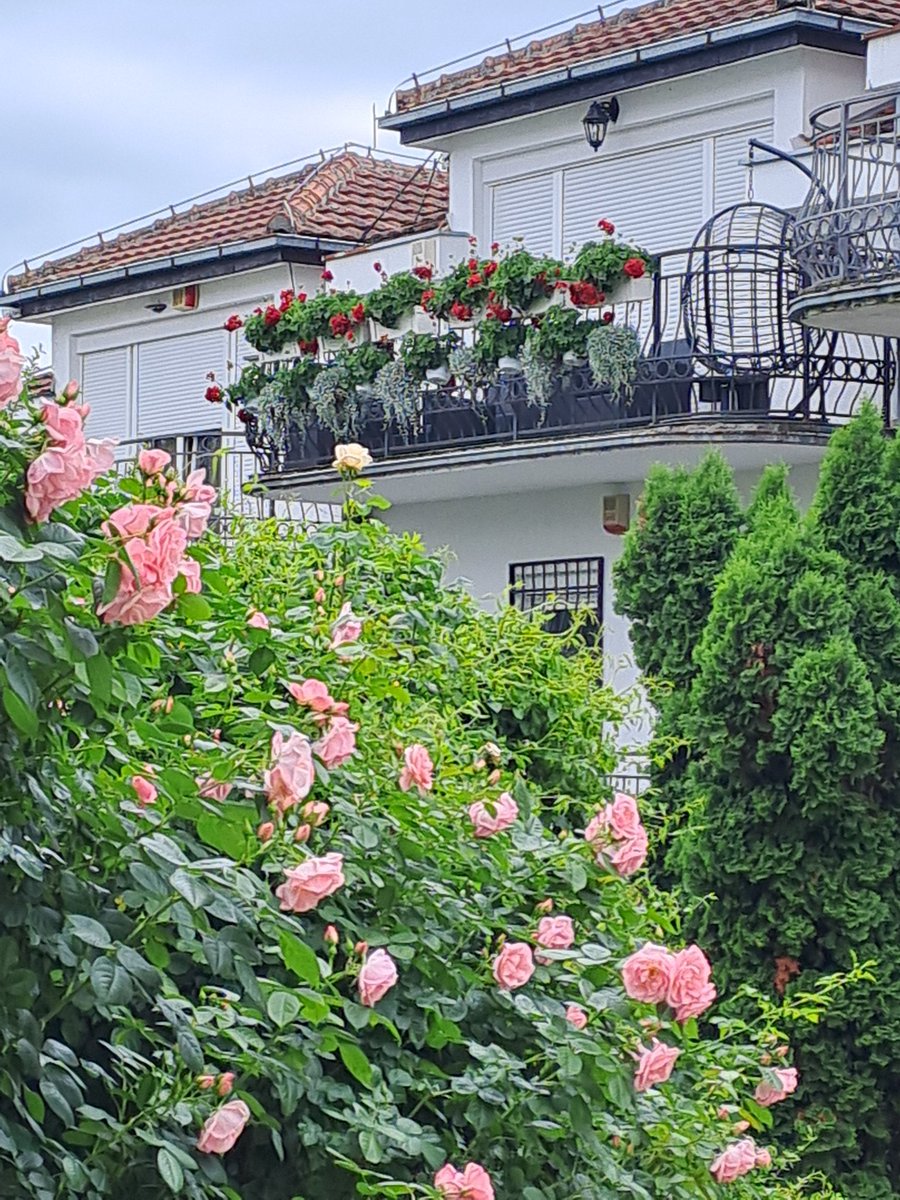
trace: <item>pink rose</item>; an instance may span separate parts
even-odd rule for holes
[[[495,1200],[495,1195],[490,1177],[483,1167],[475,1163],[468,1163],[461,1172],[449,1164],[440,1169],[434,1177],[434,1186],[441,1193],[444,1200]]]
[[[161,449],[145,449],[140,452],[137,462],[139,470],[146,476],[151,477],[161,474],[171,462],[171,454]]]
[[[323,939],[329,946],[336,946],[339,941],[339,935],[335,926],[331,924],[328,924],[323,932]]]
[[[189,541],[196,541],[205,533],[212,513],[212,508],[210,504],[198,501],[175,504],[175,519],[187,535]]]
[[[312,749],[328,769],[339,767],[351,758],[356,753],[356,741],[355,734],[359,727],[357,723],[350,722],[345,716],[334,716],[331,721],[327,730],[319,740],[313,744]]]
[[[323,823],[327,817],[330,811],[330,806],[328,803],[319,801],[306,802],[301,811],[303,818],[309,822],[312,826],[317,827]]]
[[[147,778],[137,775],[131,777],[131,785],[136,795],[137,802],[142,808],[154,804],[158,795],[157,789]]]
[[[19,342],[7,333],[10,318],[0,318],[0,408],[19,395],[21,372],[25,360],[21,353]]]
[[[201,592],[202,586],[201,568],[200,563],[195,560],[185,557],[179,565],[179,574],[185,579],[185,592],[189,594],[197,594]]]
[[[315,769],[310,742],[306,736],[296,731],[291,733],[286,741],[281,733],[274,734],[271,747],[272,765],[264,774],[264,782],[268,803],[282,814],[295,805],[306,799],[315,781]]]
[[[565,1011],[565,1019],[577,1030],[582,1030],[588,1023],[588,1015],[582,1007],[573,1003],[568,1005]]]
[[[233,785],[227,782],[218,782],[209,776],[197,777],[195,781],[198,787],[198,793],[202,798],[211,799],[221,802],[228,798]]]
[[[535,968],[531,947],[525,943],[506,943],[494,961],[492,970],[495,980],[501,988],[512,990],[525,985],[534,973]]]
[[[509,793],[503,792],[496,801],[487,803],[480,801],[469,806],[468,814],[474,828],[474,835],[479,838],[489,837],[510,827],[518,819],[519,812],[517,804]]]
[[[711,967],[702,950],[695,944],[677,953],[673,958],[666,1001],[675,1011],[676,1020],[683,1022],[692,1017],[697,1017],[707,1010],[716,998],[717,992],[711,981]]]
[[[188,475],[181,490],[185,500],[189,502],[199,502],[205,504],[212,505],[218,496],[215,488],[204,482],[206,474],[205,467],[193,471]]]
[[[321,901],[344,885],[345,881],[342,870],[343,856],[337,853],[328,853],[324,857],[308,859],[297,867],[285,869],[286,882],[275,889],[282,911],[301,913],[314,909]]]
[[[419,743],[413,743],[404,750],[404,766],[401,770],[399,778],[399,788],[405,792],[409,791],[414,785],[417,789],[420,796],[424,796],[433,787],[433,763],[427,749]]]
[[[270,629],[270,624],[268,619],[265,614],[254,609],[247,617],[246,623],[249,627],[266,630]]]
[[[548,949],[568,949],[573,943],[575,939],[574,927],[571,918],[565,915],[544,916],[539,923],[535,935],[535,941],[541,946]],[[543,963],[553,961],[537,954],[537,961]]]
[[[622,977],[626,993],[630,998],[640,1002],[655,1004],[665,1000],[669,989],[674,961],[674,956],[666,949],[653,943],[648,942],[625,960],[622,966]]]
[[[757,1149],[755,1160],[755,1167],[760,1168],[769,1168],[772,1164],[772,1157],[770,1151],[765,1148]]]
[[[93,482],[96,477],[111,467],[114,460],[112,449],[102,443],[83,442],[82,446],[48,447],[29,465],[26,474],[25,504],[29,519],[35,523],[43,523],[61,505],[80,496]]]
[[[605,813],[609,829],[617,839],[628,840],[635,837],[638,833],[643,831],[637,803],[634,797],[625,793],[619,792],[615,794],[613,802],[606,806]]]
[[[331,629],[332,635],[330,643],[330,649],[335,649],[344,644],[352,643],[359,639],[362,629],[362,621],[353,614],[351,604],[348,602],[343,605],[338,616]]]
[[[288,685],[288,691],[298,705],[309,707],[313,712],[328,712],[333,708],[334,702],[325,683],[311,677],[301,683],[292,683]]]
[[[162,516],[149,530],[143,538],[134,537],[125,542],[124,551],[128,558],[121,563],[119,582],[116,594],[108,604],[98,607],[98,613],[106,623],[116,621],[123,625],[139,624],[151,619],[164,609],[173,598],[171,585],[180,571],[186,543],[186,535],[173,521],[166,510],[159,510]]]
[[[124,539],[144,536],[157,521],[173,518],[174,510],[151,504],[132,503],[123,506],[111,513],[101,527],[106,536],[112,538],[118,536]]]
[[[634,836],[621,842],[610,856],[610,863],[622,877],[628,877],[632,875],[643,866],[646,860],[648,849],[648,839],[645,831],[641,827]]]
[[[265,843],[273,838],[275,831],[275,824],[269,820],[260,824],[257,829],[257,835],[260,841]]]
[[[216,1090],[220,1097],[225,1097],[232,1091],[236,1076],[236,1072],[224,1072],[219,1078]]]
[[[197,1143],[198,1150],[203,1153],[224,1154],[233,1147],[243,1131],[250,1118],[250,1108],[241,1100],[232,1100],[223,1105],[207,1119],[202,1128]]]
[[[714,1160],[710,1167],[710,1171],[718,1183],[729,1183],[749,1173],[756,1165],[757,1150],[753,1138],[745,1138],[731,1144]]]
[[[213,1087],[216,1081],[216,1077],[213,1075],[206,1074],[197,1077],[197,1085],[202,1090],[207,1090]]]
[[[654,1038],[650,1049],[642,1047],[634,1080],[635,1090],[642,1092],[668,1080],[681,1051],[665,1044]]]
[[[382,949],[377,949],[366,959],[361,968],[357,981],[361,1005],[372,1007],[396,984],[398,977],[396,965],[388,953]]]
[[[768,1072],[766,1078],[757,1086],[754,1097],[757,1103],[765,1108],[782,1101],[796,1090],[798,1083],[798,1071],[794,1068],[777,1068]]]

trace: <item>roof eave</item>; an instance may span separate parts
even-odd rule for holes
[[[286,234],[280,234],[265,238],[227,244],[130,264],[119,268],[95,271],[0,294],[0,306],[16,309],[22,318],[47,314],[99,302],[239,273],[282,262],[321,264],[326,255],[358,246],[354,240],[318,238]]]
[[[404,145],[551,109],[591,98],[613,85],[618,92],[798,45],[805,45],[859,55],[865,54],[864,37],[880,27],[878,23],[809,10],[793,10],[643,47],[624,51],[537,76],[492,84],[484,89],[380,117],[379,126],[399,133]]]

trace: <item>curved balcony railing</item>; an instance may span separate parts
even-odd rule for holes
[[[688,252],[664,256],[649,300],[616,307],[616,319],[637,329],[642,350],[633,386],[617,391],[597,385],[588,366],[558,367],[546,404],[534,404],[523,372],[502,372],[474,387],[422,385],[416,420],[404,430],[385,417],[383,404],[362,388],[348,425],[338,437],[311,418],[309,406],[294,410],[287,404],[264,417],[246,412],[246,439],[259,460],[262,482],[330,463],[335,441],[356,440],[366,445],[375,458],[392,460],[428,452],[633,429],[673,422],[687,424],[711,421],[782,422],[819,428],[846,420],[866,397],[887,409],[896,372],[892,344],[888,340],[803,329],[788,319],[787,312],[801,278],[786,262],[784,246],[761,247],[744,245],[722,248],[703,246],[702,261],[693,263]]]
[[[798,263],[808,278],[810,288],[864,282],[871,286],[900,275],[900,86],[896,85],[819,109],[811,115],[814,182],[798,217],[792,249]]]

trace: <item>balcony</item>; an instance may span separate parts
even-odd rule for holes
[[[430,467],[549,455],[683,439],[714,440],[722,433],[743,442],[821,445],[834,425],[843,422],[867,396],[887,410],[895,376],[894,350],[889,340],[809,330],[788,320],[787,309],[803,279],[786,258],[786,238],[738,226],[742,217],[728,215],[729,241],[720,245],[706,240],[687,251],[662,256],[650,298],[615,306],[616,324],[630,325],[638,334],[640,350],[635,379],[618,389],[598,385],[589,365],[556,365],[543,405],[536,404],[522,370],[497,370],[476,383],[422,384],[415,423],[403,430],[385,416],[384,405],[366,389],[358,389],[349,423],[339,436],[310,418],[308,407],[295,410],[289,400],[262,419],[251,411],[245,413],[247,440],[259,463],[261,481],[275,494],[332,483],[331,463],[335,441],[363,442],[379,462],[375,474],[410,474]],[[279,362],[265,366],[274,374]]]
[[[900,337],[900,86],[895,85],[819,110],[811,115],[814,180],[796,225],[793,252],[808,280],[790,306],[790,316],[813,328]]]

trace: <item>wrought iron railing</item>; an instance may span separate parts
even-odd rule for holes
[[[557,368],[545,405],[535,404],[522,371],[499,372],[476,385],[422,385],[417,419],[405,429],[385,417],[384,405],[366,389],[359,389],[349,425],[338,438],[314,419],[308,403],[292,408],[287,402],[266,417],[247,411],[245,432],[265,479],[328,463],[337,439],[363,442],[377,459],[391,459],[431,451],[637,428],[665,423],[717,420],[785,421],[821,425],[844,422],[867,396],[887,410],[895,376],[895,350],[889,340],[803,329],[786,315],[803,279],[786,260],[786,246],[705,246],[662,256],[650,299],[616,306],[616,320],[631,325],[639,334],[640,356],[634,384],[616,391],[598,384],[587,364]]]
[[[864,280],[871,284],[900,274],[900,89],[897,85],[819,109],[811,115],[814,181],[797,220],[793,251],[812,288],[829,283],[850,283]]]
[[[218,497],[213,516],[213,527],[227,539],[232,536],[237,526],[248,521],[274,519],[280,523],[310,526],[340,519],[340,506],[332,503],[276,498],[257,486],[260,468],[258,458],[247,446],[242,434],[230,431],[211,431],[152,436],[119,441],[116,452],[117,467],[121,472],[128,470],[142,449],[149,447],[166,449],[172,456],[173,464],[181,479],[197,468],[205,468],[207,481],[217,488]]]

